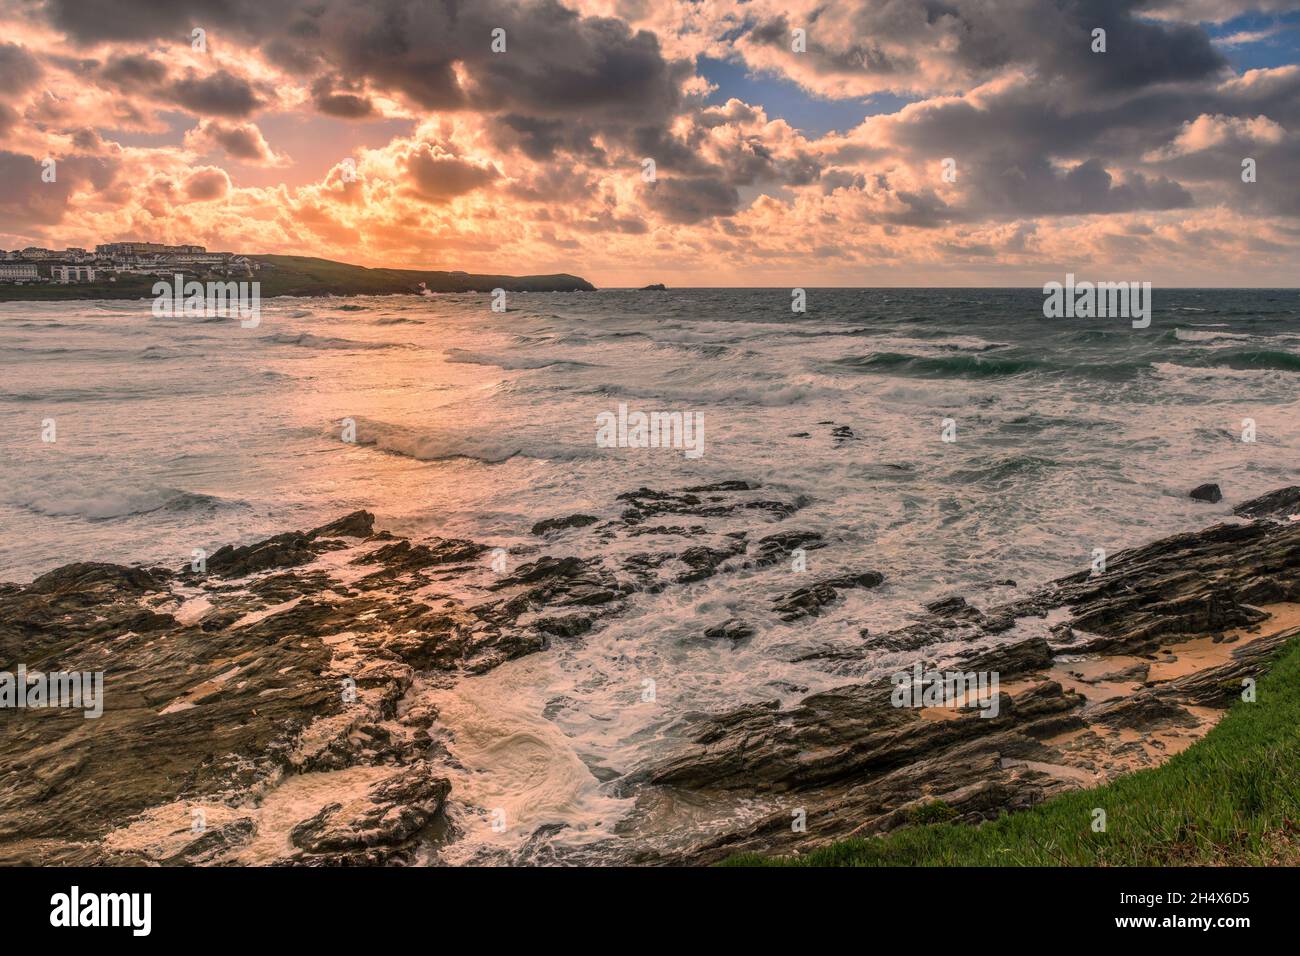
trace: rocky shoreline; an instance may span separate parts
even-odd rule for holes
[[[537,547],[506,554],[463,539],[406,540],[376,529],[369,512],[210,555],[203,570],[72,563],[24,585],[0,584],[0,670],[105,671],[106,707],[99,720],[68,710],[0,711],[6,732],[0,740],[0,864],[230,864],[315,865],[437,863],[439,848],[460,836],[445,807],[455,799],[449,734],[418,688],[451,684],[564,640],[590,640],[640,592],[656,593],[713,577],[770,567],[826,544],[818,532],[780,528],[804,503],[772,497],[750,482],[738,480],[671,490],[642,488],[619,495],[613,517],[568,514],[536,523]],[[627,863],[710,863],[737,852],[801,852],[850,835],[882,833],[938,814],[973,824],[1156,762],[1199,738],[1299,628],[1300,486],[1238,505],[1237,520],[1113,555],[1104,573],[1069,575],[1012,602],[977,609],[959,595],[930,605],[916,624],[805,657],[845,682],[785,709],[775,700],[712,714],[684,714],[678,751],[611,776],[608,792],[638,797],[624,824]],[[971,710],[923,711],[892,706],[889,681],[854,679],[880,651],[906,652],[936,665],[935,645],[978,645],[949,664],[1001,675],[998,715],[990,720]],[[670,849],[644,847],[634,838],[662,800],[721,805],[744,798],[760,807],[719,831],[685,837]],[[808,625],[850,591],[878,588],[890,573],[886,566],[820,577],[775,599],[771,611],[783,622]],[[762,623],[731,618],[701,624],[701,639],[740,644]],[[603,547],[613,540],[646,540],[647,549],[615,562]],[[807,818],[804,831],[790,827],[795,812]]]

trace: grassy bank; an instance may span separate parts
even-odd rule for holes
[[[1291,641],[1259,683],[1255,703],[1238,702],[1206,737],[1159,767],[1123,776],[1102,787],[1067,794],[1024,812],[1008,815],[978,827],[940,823],[910,827],[881,838],[844,841],[799,857],[768,858],[752,855],[735,856],[724,865],[865,866],[1049,866],[1300,865],[1300,638]],[[1094,807],[1106,810],[1106,832],[1091,829]]]

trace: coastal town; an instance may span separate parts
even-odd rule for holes
[[[245,255],[225,252],[209,252],[201,245],[127,241],[98,244],[93,251],[78,247],[70,247],[60,250],[32,247],[9,251],[0,250],[0,283],[17,284],[55,283],[60,284],[116,282],[120,276],[172,276],[177,273],[214,274],[226,276],[251,276],[261,269],[261,264]]]

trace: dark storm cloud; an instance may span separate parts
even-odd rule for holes
[[[25,47],[12,43],[0,43],[0,87],[8,95],[25,91],[35,85],[42,76],[43,71],[38,61]]]
[[[164,38],[189,41],[192,29],[196,27],[207,29],[214,24],[227,22],[252,15],[268,5],[244,0],[180,0],[159,3],[154,0],[48,0],[44,7],[50,23],[73,39],[83,43]]]
[[[1193,204],[1191,194],[1181,185],[1165,177],[1148,177],[1133,172],[1124,182],[1118,182],[1099,160],[1094,158],[1062,171],[1041,157],[1025,157],[1012,161],[992,160],[973,169],[970,174],[973,181],[971,211],[976,215],[1075,215],[1186,208]]]
[[[146,90],[160,87],[168,75],[168,70],[165,63],[143,54],[130,54],[111,57],[99,71],[100,77],[113,85],[125,90]]]
[[[531,159],[544,162],[553,159],[557,153],[566,153],[597,164],[603,164],[606,154],[593,142],[593,130],[585,124],[572,120],[543,118],[514,114],[508,114],[497,118],[492,127],[494,139],[499,145],[518,148]]]
[[[553,0],[522,3],[505,0],[377,0],[362,4],[339,0],[306,0],[274,5],[248,0],[179,0],[161,6],[152,0],[93,0],[89,3],[53,0],[46,7],[51,22],[80,41],[187,39],[192,26],[207,28],[210,42],[219,42],[223,34],[263,48],[270,58],[299,70],[314,62],[327,63],[333,72],[369,81],[371,85],[401,94],[423,109],[471,108],[545,115],[638,113],[642,122],[667,117],[679,104],[679,83],[691,73],[690,63],[666,61],[652,32],[632,32],[622,20],[581,16]],[[493,29],[506,30],[507,54],[492,52]],[[462,89],[452,65],[462,63],[473,81],[471,90]]]
[[[337,77],[321,76],[313,83],[311,90],[313,104],[320,113],[346,119],[361,119],[375,114],[374,104],[369,97],[356,90],[340,89],[340,82]]]
[[[739,208],[740,198],[736,187],[720,179],[708,178],[662,178],[650,185],[647,196],[647,204],[667,221],[680,224],[690,224],[716,217],[732,216]]]
[[[165,96],[197,114],[230,117],[246,117],[262,106],[265,102],[249,82],[224,70],[220,70],[206,76],[189,75],[171,84],[165,91]]]

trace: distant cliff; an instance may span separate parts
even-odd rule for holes
[[[514,292],[594,291],[595,287],[583,278],[567,274],[536,276],[485,275],[461,272],[368,268],[314,257],[275,255],[249,256],[263,267],[252,275],[234,274],[228,276],[199,274],[198,279],[225,281],[259,281],[262,297],[276,296],[418,294],[424,289],[434,292],[486,292],[499,288]],[[158,276],[119,273],[114,281],[61,284],[52,283],[26,284],[0,283],[0,301],[47,301],[52,300],[149,298]],[[193,269],[185,269],[187,275],[193,275]]]
[[[483,292],[501,288],[511,291],[594,291],[595,287],[582,278],[567,274],[536,276],[485,275],[456,272],[377,268],[373,269],[317,258],[297,256],[258,255],[251,257],[264,266],[254,277],[262,283],[262,296],[291,295],[420,293],[422,284],[431,292]]]

